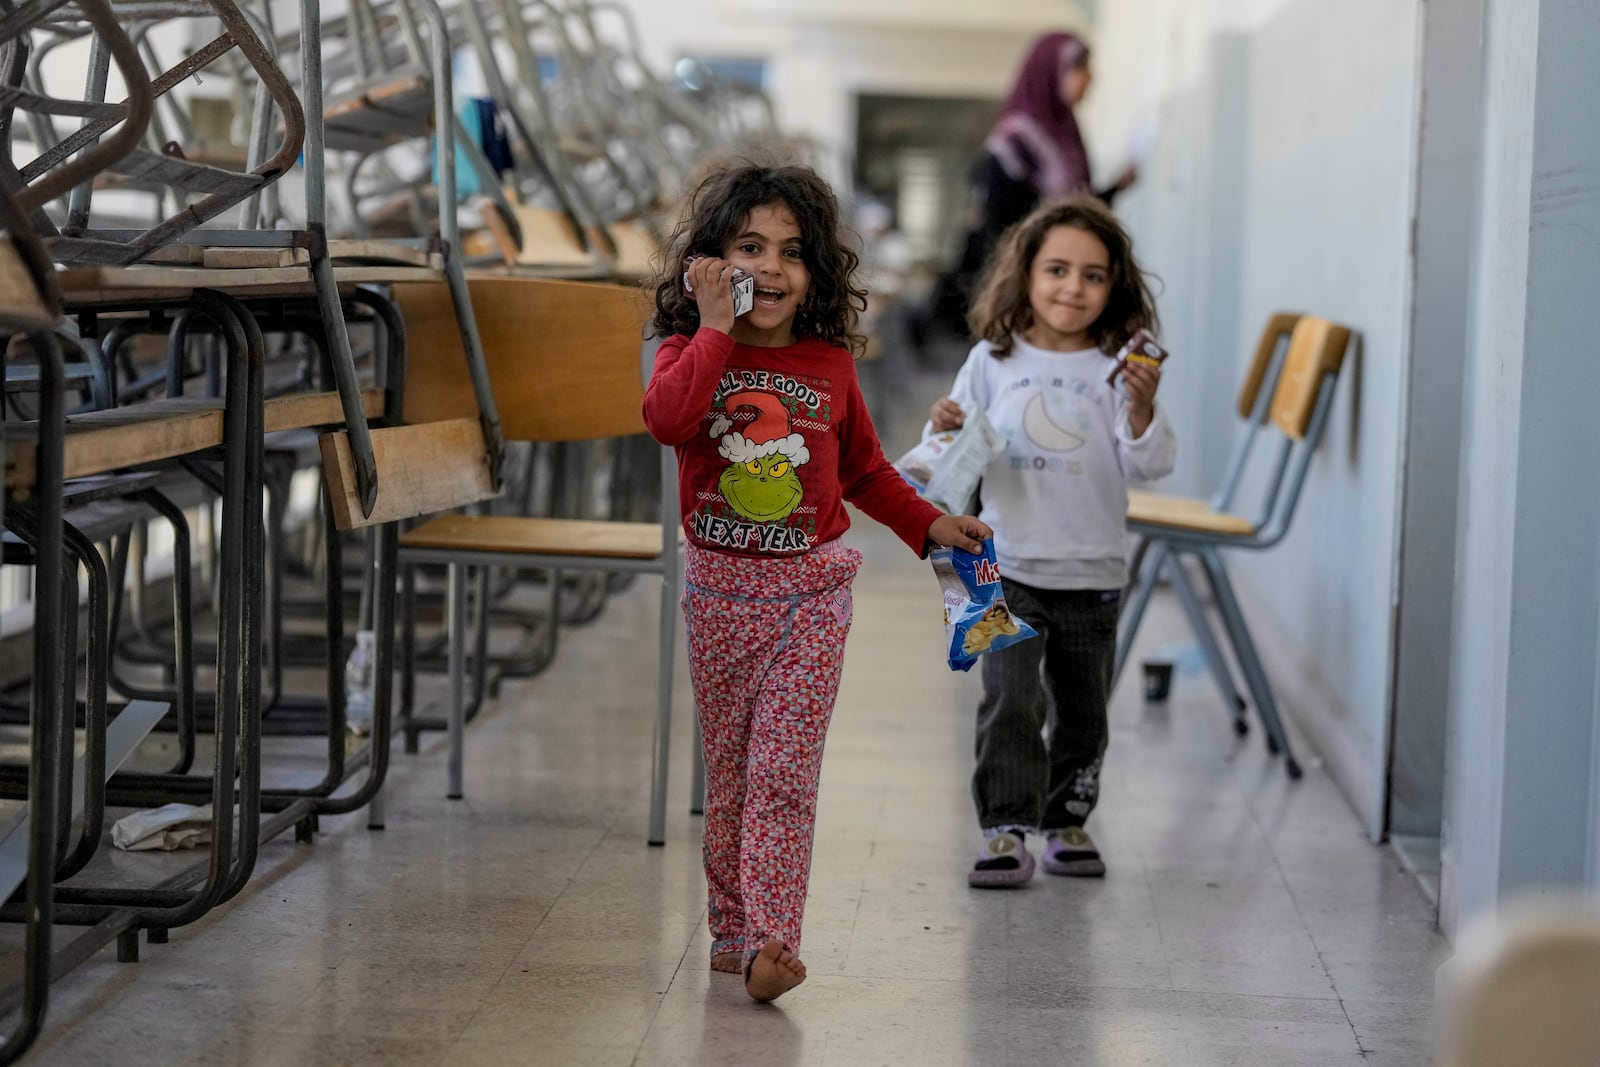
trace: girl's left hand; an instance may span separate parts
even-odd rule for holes
[[[1130,429],[1136,438],[1142,437],[1154,416],[1153,402],[1161,380],[1161,374],[1158,368],[1140,363],[1130,362],[1123,368],[1123,378],[1129,404],[1129,415]]]
[[[983,549],[982,540],[992,538],[994,533],[989,526],[974,516],[943,515],[932,523],[927,534],[929,540],[939,545],[960,548],[973,553],[981,553]]]

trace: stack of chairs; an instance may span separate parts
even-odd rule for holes
[[[518,360],[527,339],[549,329],[604,370],[615,412],[641,365],[642,308],[629,288],[652,269],[659,237],[696,165],[770,134],[771,102],[705,85],[686,93],[648,67],[627,11],[605,0],[353,0],[343,16],[323,20],[317,0],[301,0],[292,26],[260,0],[30,0],[0,10],[0,343],[3,347],[4,564],[31,584],[32,648],[23,683],[0,689],[0,734],[27,746],[27,763],[0,761],[0,879],[15,896],[0,916],[28,927],[21,982],[0,994],[0,1008],[22,1012],[0,1051],[0,1063],[20,1058],[44,1024],[50,982],[112,942],[125,961],[241,892],[274,836],[313,841],[322,816],[364,811],[377,827],[393,732],[401,727],[411,748],[431,725],[456,728],[451,792],[462,792],[463,678],[474,676],[477,704],[499,678],[540,669],[553,657],[561,624],[591,619],[634,572],[663,574],[663,655],[649,841],[662,842],[676,552],[671,462],[625,414],[599,421],[604,438],[519,417],[515,447],[505,444],[496,397],[547,390],[560,362]],[[482,547],[482,526],[438,517],[515,522],[519,538],[478,559],[472,613],[457,581],[446,630],[428,637],[409,667],[453,666],[449,714],[429,720],[392,699],[399,647],[418,648],[416,571]],[[119,811],[174,802],[209,805],[210,851],[193,864],[149,854],[107,859],[106,832]],[[462,120],[451,72],[466,57],[482,72],[514,151],[494,164]],[[378,634],[371,735],[348,733],[342,680],[353,628]],[[485,637],[506,622],[524,626],[534,647],[491,659]],[[512,594],[532,580],[551,595],[543,612],[517,611]],[[573,530],[619,538],[620,550],[571,542]],[[61,75],[88,47],[87,78]],[[291,504],[307,488],[319,503],[302,516]],[[157,554],[171,558],[171,580],[155,582]]]

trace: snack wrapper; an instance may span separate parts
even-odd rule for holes
[[[1112,369],[1106,379],[1107,384],[1114,384],[1126,368],[1129,363],[1139,363],[1147,366],[1158,367],[1164,362],[1168,355],[1166,349],[1159,345],[1148,331],[1141,328],[1134,333],[1118,352]]]
[[[985,540],[983,554],[974,554],[961,549],[945,547],[933,549],[928,555],[943,591],[948,664],[952,670],[967,671],[976,663],[978,655],[998,650],[1038,635],[1027,623],[1011,614],[1004,598],[992,540]]]
[[[902,476],[925,499],[951,514],[970,514],[985,469],[992,460],[1005,451],[1007,441],[980,410],[969,415],[960,429],[931,435],[900,458],[895,465]]]
[[[735,317],[741,316],[752,309],[754,296],[755,278],[740,268],[734,268],[730,278]],[[682,279],[682,284],[686,293],[692,294],[693,290],[688,271],[688,267],[699,257],[695,256],[685,261]]]

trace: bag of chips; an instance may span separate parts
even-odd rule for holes
[[[961,429],[932,434],[906,453],[895,465],[901,476],[929,502],[951,514],[970,514],[984,471],[992,460],[1005,451],[1006,438],[994,428],[982,411],[978,410],[970,414]]]
[[[1011,614],[1004,598],[992,540],[985,540],[983,554],[974,554],[958,548],[943,547],[932,550],[929,555],[943,592],[948,662],[952,670],[967,671],[978,661],[976,657],[1038,635],[1027,623]]]

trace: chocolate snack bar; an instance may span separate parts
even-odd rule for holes
[[[1123,371],[1130,362],[1138,362],[1150,366],[1159,366],[1168,356],[1167,351],[1156,343],[1152,335],[1144,329],[1139,329],[1118,352],[1114,365],[1106,380],[1111,385]]]

